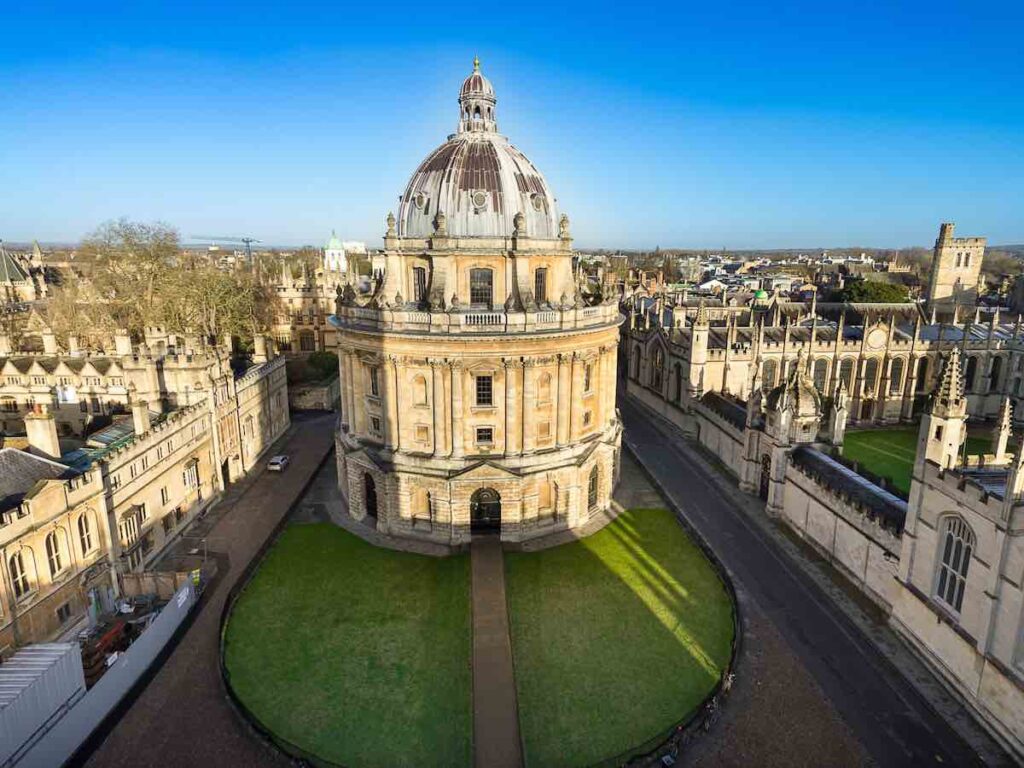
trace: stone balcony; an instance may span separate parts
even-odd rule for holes
[[[329,321],[336,328],[425,335],[440,334],[523,334],[564,332],[618,324],[623,319],[615,302],[588,307],[517,312],[507,312],[503,309],[489,310],[468,310],[444,312],[431,312],[401,308],[378,308],[351,306],[338,306],[338,314],[330,316]]]

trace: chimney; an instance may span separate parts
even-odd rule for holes
[[[44,353],[49,354],[58,354],[58,349],[57,342],[55,333],[52,330],[48,329],[42,333],[43,347]]]
[[[68,335],[68,350],[70,354],[77,354],[79,351],[79,340],[78,336],[74,335]]]
[[[258,334],[254,336],[254,343],[253,362],[257,364],[266,363],[268,359],[267,341],[265,336]]]
[[[50,459],[59,460],[61,453],[54,416],[43,405],[36,405],[33,410],[24,417],[30,453]]]
[[[135,400],[132,404],[132,416],[134,431],[136,436],[141,436],[150,430],[150,416],[148,403],[142,400]]]
[[[120,356],[132,355],[132,348],[131,339],[126,329],[118,329],[115,333],[114,339],[115,353]]]

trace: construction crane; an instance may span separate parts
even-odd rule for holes
[[[261,243],[259,239],[248,237],[222,237],[191,235],[190,239],[203,242],[218,243],[241,243],[245,245],[246,259],[248,263],[252,264],[252,254],[251,243]]]

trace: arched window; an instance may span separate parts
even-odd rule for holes
[[[915,385],[915,392],[919,394],[927,391],[929,368],[929,361],[927,357],[923,357],[918,360],[917,367],[917,373]]]
[[[840,362],[839,378],[843,383],[847,392],[852,392],[853,382],[854,362],[852,358],[845,358]]]
[[[632,378],[635,380],[639,380],[641,364],[641,351],[638,346],[633,348],[632,361]]]
[[[547,373],[543,373],[540,377],[538,384],[537,400],[541,403],[551,402],[551,387],[552,379],[551,375]]]
[[[878,361],[874,357],[866,361],[864,376],[864,395],[874,395],[877,387],[878,367]]]
[[[664,356],[664,352],[659,346],[655,351],[653,360],[653,364],[651,374],[651,387],[656,390],[661,391],[663,384]]]
[[[493,302],[493,273],[491,269],[485,268],[475,268],[470,270],[470,303],[474,305],[485,305],[490,306]]]
[[[776,380],[776,370],[777,368],[775,360],[765,360],[762,366],[762,386],[767,389],[775,386]]]
[[[936,597],[956,612],[961,611],[967,574],[975,544],[974,534],[964,520],[958,516],[950,516],[945,519],[940,540],[940,559],[938,566],[936,585]]]
[[[377,507],[377,497],[375,481],[369,473],[364,473],[364,496],[365,512],[368,517],[376,517],[378,512]]]
[[[56,577],[62,569],[62,562],[59,542],[56,531],[52,531],[46,537],[45,542],[45,546],[50,572],[52,577]]]
[[[902,390],[904,366],[904,362],[902,358],[894,358],[891,364],[889,389],[891,394],[898,395]]]
[[[596,510],[598,503],[598,490],[599,474],[598,467],[595,465],[590,472],[588,484],[588,507],[590,511]]]
[[[82,555],[89,553],[93,547],[90,521],[87,513],[83,513],[79,518],[77,524]]]
[[[824,392],[826,389],[827,380],[828,362],[825,358],[819,358],[814,362],[813,369],[813,380],[815,385],[819,391]]]
[[[413,392],[414,404],[419,405],[427,405],[427,386],[426,379],[422,376],[417,375],[413,381]]]
[[[682,383],[683,373],[681,364],[677,362],[673,365],[674,381],[674,401],[681,404],[682,398]]]
[[[796,372],[799,361],[794,359],[795,360],[790,360],[787,366],[787,372],[786,376],[787,380],[791,378]]]
[[[592,377],[593,369],[593,363],[588,362],[583,365],[583,391],[587,393],[591,392],[593,387],[593,381]]]
[[[22,552],[18,551],[9,558],[9,566],[10,574],[16,598],[20,598],[26,595],[30,589],[30,584]]]
[[[995,357],[992,362],[990,379],[989,392],[996,392],[1001,389],[1002,357]]]
[[[974,391],[976,384],[976,379],[978,360],[977,356],[968,356],[964,379],[965,391],[969,392]]]

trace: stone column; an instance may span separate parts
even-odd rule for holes
[[[444,414],[445,410],[444,379],[444,361],[436,359],[429,360],[432,379],[432,391],[433,443],[433,456],[439,457],[448,455]]]
[[[397,378],[397,357],[390,355],[385,358],[382,368],[383,382],[382,394],[384,399],[384,410],[386,417],[385,446],[392,450],[400,450],[400,429],[399,416],[400,410],[398,401],[400,396],[400,388]]]
[[[536,448],[536,379],[535,360],[526,357],[523,362],[522,399],[520,447],[520,453],[530,453]]]
[[[617,378],[614,363],[614,346],[603,348],[602,359],[601,385],[602,409],[602,425],[606,426],[614,420],[615,399],[617,382]]]
[[[505,455],[511,455],[517,451],[517,445],[521,444],[517,439],[517,430],[518,420],[516,410],[516,405],[519,386],[517,371],[522,368],[522,361],[517,359],[504,359],[505,375],[504,383],[505,389],[505,412],[504,451]]]
[[[464,427],[463,386],[464,369],[462,361],[451,361],[449,365],[451,374],[451,423],[452,445],[452,457],[461,458],[464,454]]]
[[[353,414],[354,431],[360,435],[365,435],[367,421],[365,411],[364,383],[365,375],[361,361],[356,354],[351,354],[351,358],[353,362],[352,372]]]
[[[557,445],[561,446],[567,444],[569,440],[569,432],[570,424],[569,413],[571,405],[570,400],[572,353],[560,353],[558,357],[557,402],[556,418],[557,422]]]
[[[570,387],[569,440],[574,442],[579,439],[582,426],[583,411],[582,398],[582,376],[584,362],[582,352],[572,352]]]

